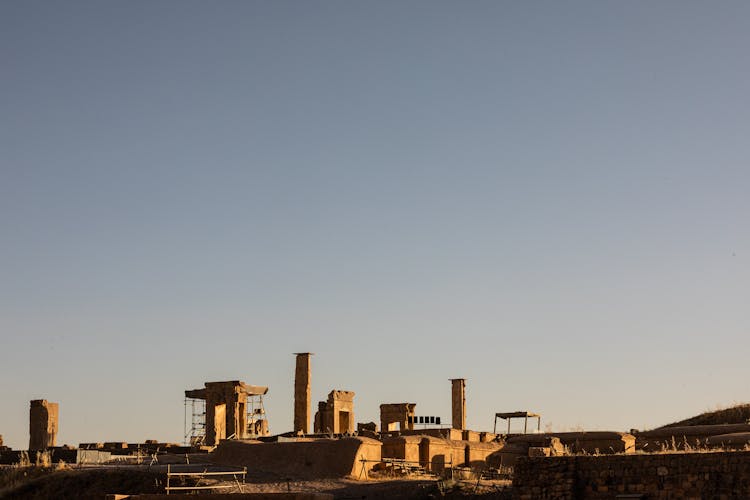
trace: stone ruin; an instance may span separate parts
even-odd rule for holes
[[[32,400],[30,403],[30,430],[29,451],[42,451],[50,448],[55,447],[58,430],[58,425],[59,407],[58,403],[51,403],[46,400]]]
[[[315,415],[314,424],[314,433],[320,433],[347,434],[351,434],[355,431],[354,408],[354,400],[355,393],[351,391],[346,391],[334,390],[329,393],[327,401],[319,401],[318,410]]]
[[[95,464],[106,463],[110,456],[167,454],[169,460],[199,452],[210,453],[207,463],[236,467],[242,466],[274,476],[290,479],[354,478],[367,479],[369,474],[456,473],[463,479],[491,474],[496,478],[515,467],[519,472],[514,481],[523,498],[536,498],[549,484],[556,486],[564,497],[574,493],[573,486],[585,481],[591,491],[609,494],[616,482],[618,492],[658,490],[664,482],[671,481],[675,488],[700,489],[710,476],[701,472],[707,465],[737,468],[746,478],[750,423],[673,426],[640,432],[540,432],[540,415],[526,411],[495,414],[495,418],[524,418],[523,432],[511,433],[510,424],[506,433],[477,432],[466,428],[466,379],[451,379],[451,423],[440,426],[440,419],[424,419],[424,424],[437,423],[436,427],[422,427],[423,420],[415,417],[416,403],[386,403],[380,405],[380,433],[375,422],[354,423],[354,391],[331,390],[325,401],[320,401],[314,417],[314,434],[309,434],[311,380],[310,353],[298,353],[295,358],[294,431],[270,437],[267,421],[251,419],[251,398],[267,394],[268,387],[250,385],[238,380],[205,383],[203,388],[184,391],[186,397],[205,401],[205,442],[212,446],[182,446],[150,440],[143,443],[116,442],[81,444],[79,448],[57,447],[59,405],[45,400],[31,400],[29,414],[30,430],[29,451],[49,451],[52,460]],[[633,454],[637,451],[662,450],[668,446],[689,452],[693,442],[722,448],[723,453],[676,455],[688,472],[672,474],[673,458],[663,454]],[[20,455],[5,447],[0,435],[0,463],[16,463]],[[747,482],[740,480],[736,497],[746,498]],[[724,489],[728,481],[711,473],[711,482]],[[527,433],[527,418],[537,418],[536,428]],[[626,466],[635,471],[623,480],[618,474]],[[727,453],[728,446],[740,452]],[[572,453],[586,456],[564,457]],[[550,461],[545,457],[563,457]]]
[[[451,379],[452,385],[452,428],[459,430],[464,430],[466,427],[466,409],[465,388],[466,384],[465,379]]]
[[[342,475],[365,475],[380,463],[394,461],[409,462],[410,466],[437,473],[448,467],[484,467],[488,457],[503,447],[494,433],[477,432],[466,429],[466,379],[451,379],[452,424],[448,427],[414,429],[417,419],[415,415],[416,403],[386,403],[380,405],[380,433],[375,423],[357,424],[354,417],[354,391],[331,390],[326,400],[319,402],[313,421],[313,434],[309,433],[311,378],[310,364],[312,353],[295,353],[294,404],[294,426],[291,432],[264,439],[223,439],[215,452],[215,460],[225,465],[233,464],[262,469],[278,474],[302,477],[338,477]],[[356,433],[360,434],[355,438],[346,437]]]
[[[257,419],[249,427],[247,413],[248,397],[265,395],[268,391],[268,387],[250,385],[238,380],[232,381],[206,382],[204,388],[184,391],[186,398],[206,400],[205,425],[205,444],[212,446],[227,438],[245,439],[253,435],[265,436],[269,434],[267,419]]]
[[[388,403],[380,405],[380,410],[381,432],[383,433],[400,430],[401,431],[414,429],[415,403]]]
[[[311,377],[310,358],[313,353],[295,353],[296,361],[294,387],[294,425],[293,432],[304,434],[309,434],[309,425],[311,414]]]
[[[426,426],[415,415],[416,403],[385,403],[380,405],[380,429],[375,422],[356,423],[354,412],[354,391],[330,390],[325,401],[320,401],[313,419],[313,433],[309,433],[311,392],[311,353],[296,353],[294,384],[294,426],[291,432],[270,436],[267,419],[253,417],[253,402],[268,392],[268,387],[247,384],[239,380],[206,382],[202,388],[184,391],[186,398],[203,401],[193,413],[201,422],[200,440],[185,446],[154,441],[142,443],[82,443],[79,451],[96,451],[118,455],[134,453],[191,453],[212,451],[227,464],[237,463],[255,466],[262,463],[271,472],[293,475],[303,468],[312,476],[333,477],[344,471],[350,475],[357,471],[366,473],[378,464],[393,467],[407,462],[424,471],[439,472],[447,468],[474,468],[478,469],[512,467],[521,458],[554,456],[572,453],[599,454],[616,453],[631,454],[637,449],[663,447],[665,441],[719,440],[724,447],[733,438],[741,448],[750,440],[750,424],[679,427],[638,433],[637,438],[628,433],[584,432],[542,433],[539,429],[539,415],[527,412],[499,413],[496,418],[516,417],[537,418],[537,424],[531,432],[513,433],[478,432],[466,428],[466,378],[451,378],[451,424]],[[41,399],[30,402],[30,434],[29,449],[33,451],[52,450],[56,451],[59,405]]]

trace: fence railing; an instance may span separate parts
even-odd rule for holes
[[[384,464],[385,469],[392,475],[401,474],[409,475],[414,474],[434,474],[427,463],[419,461],[413,461],[395,458],[384,458],[380,460],[369,460],[361,458],[362,467],[360,471],[359,478],[369,478],[367,463]],[[452,474],[452,461],[441,464],[444,471],[448,471]]]
[[[237,489],[238,493],[243,493],[243,487],[248,469],[225,471],[210,471],[208,470],[187,472],[172,471],[171,465],[168,465],[167,472],[167,479],[165,489],[167,495],[174,491],[194,491],[218,489]],[[195,485],[187,486],[182,485],[176,486],[172,486],[172,481],[178,478],[191,478],[196,479]],[[233,481],[234,484],[216,484],[210,485],[201,483],[209,479],[217,479],[222,477],[232,478],[227,481]]]

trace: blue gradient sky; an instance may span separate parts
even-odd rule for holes
[[[15,448],[28,445],[28,400],[42,397],[61,403],[60,442],[160,439],[179,442],[183,429],[182,391],[208,380],[237,379],[270,387],[267,408],[274,433],[292,428],[293,351],[313,351],[313,398],[320,401],[332,389],[356,390],[356,420],[377,420],[380,402],[417,402],[417,413],[450,417],[450,377],[467,377],[468,425],[476,430],[490,430],[494,411],[539,410],[552,428],[626,429],[653,426],[747,398],[750,315],[750,139],[750,5],[746,2],[207,2],[197,1],[59,2],[7,1],[0,5],[0,434]]]

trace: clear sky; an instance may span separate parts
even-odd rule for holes
[[[333,389],[356,391],[356,421],[377,420],[380,402],[417,402],[417,414],[450,416],[450,378],[467,377],[468,425],[476,430],[491,430],[494,412],[527,409],[543,413],[543,427],[623,430],[657,425],[747,399],[750,317],[750,3],[743,1],[514,2],[56,1],[5,1],[0,5],[0,433],[12,447],[28,446],[28,400],[42,398],[60,402],[60,443],[153,439],[181,441],[183,430],[183,391],[211,380],[240,379],[270,388],[266,404],[273,433],[292,429],[293,352],[313,351],[313,404]]]

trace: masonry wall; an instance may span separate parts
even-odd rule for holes
[[[536,458],[520,458],[516,464],[514,478],[514,496],[517,500],[546,499],[607,499],[624,494],[641,494],[648,499],[699,498],[750,498],[750,452],[730,452],[649,454]]]
[[[459,467],[486,468],[487,464],[486,460],[492,454],[498,451],[503,446],[498,443],[486,443],[444,439],[439,437],[423,435],[389,437],[383,440],[382,451],[382,458],[394,458],[417,462],[423,467],[434,472],[442,472],[447,466]]]
[[[631,453],[635,452],[635,437],[626,433],[602,431],[592,432],[562,432],[554,433],[513,435],[507,439],[507,443],[527,443],[531,446],[545,446],[544,442],[548,441],[550,437],[555,437],[573,453],[602,454]]]
[[[487,466],[487,458],[494,453],[501,449],[502,445],[495,443],[467,442],[465,449],[465,461],[464,466],[481,469]]]
[[[420,443],[420,461],[421,465],[431,472],[440,473],[448,466],[451,459],[452,449],[449,440],[429,436],[425,436]]]
[[[210,460],[218,464],[245,467],[252,471],[275,475],[281,480],[288,478],[301,479],[312,479],[342,477],[364,478],[374,465],[381,460],[382,442],[366,438],[346,438],[342,439],[306,439],[293,442],[264,442],[248,440],[224,440],[210,456]],[[362,459],[367,460],[363,465]]]
[[[422,436],[399,436],[401,437],[387,438],[383,440],[382,453],[382,458],[393,458],[406,460],[412,462],[420,462],[420,444],[422,440]]]
[[[450,428],[429,428],[427,429],[417,429],[401,431],[396,431],[398,435],[406,436],[415,435],[422,435],[435,437],[458,441],[462,441],[462,431]]]

